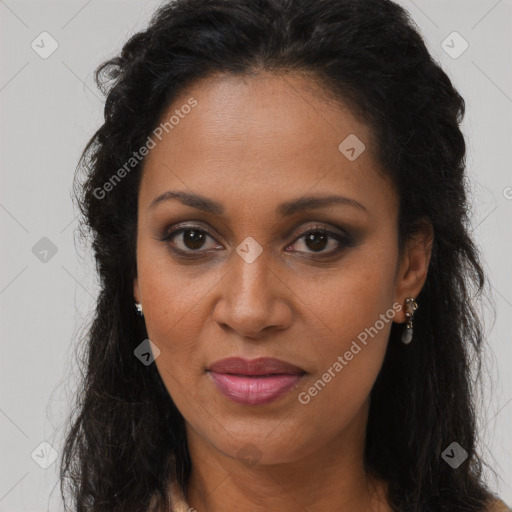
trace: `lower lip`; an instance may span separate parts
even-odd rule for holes
[[[209,372],[218,390],[231,400],[237,403],[247,405],[257,405],[267,403],[275,400],[282,396],[296,387],[303,375],[293,374],[286,374],[262,376],[249,376],[217,373],[213,372]]]

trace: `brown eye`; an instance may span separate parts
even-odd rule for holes
[[[183,231],[183,242],[186,247],[192,249],[200,249],[204,245],[205,237],[205,233],[198,230],[188,229]]]
[[[205,256],[209,252],[223,248],[206,229],[191,225],[187,226],[182,225],[169,232],[160,240],[168,245],[173,252],[180,256],[193,258]],[[296,246],[293,250],[285,249],[289,252],[296,252],[321,257],[325,257],[334,255],[346,248],[354,245],[354,241],[348,234],[338,233],[319,226],[310,229],[297,237],[292,247],[302,244],[304,248],[298,249]],[[212,241],[208,248],[208,241],[209,237]]]
[[[328,243],[329,236],[325,234],[320,232],[315,232],[317,233],[312,232],[305,236],[305,243],[309,248],[315,252],[321,251],[325,248]]]
[[[204,247],[208,238],[214,239],[206,230],[191,226],[183,227],[173,230],[160,240],[172,246],[172,249],[179,253],[191,253],[209,250]],[[218,244],[209,248],[214,249],[219,247]]]
[[[334,254],[342,250],[342,249],[353,245],[353,240],[348,235],[344,235],[326,229],[322,227],[316,227],[318,228],[311,229],[299,236],[296,240],[303,240],[303,245],[310,251],[303,251],[301,250],[297,251],[312,254],[318,253],[324,255]],[[329,244],[332,248],[329,250]],[[298,243],[295,241],[294,245]]]

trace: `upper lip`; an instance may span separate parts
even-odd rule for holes
[[[250,360],[239,357],[228,357],[215,362],[207,368],[211,372],[219,373],[245,375],[260,375],[283,374],[302,374],[307,373],[303,369],[292,364],[275,358],[267,357],[262,357]]]

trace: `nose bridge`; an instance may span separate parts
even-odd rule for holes
[[[271,263],[268,252],[264,250],[255,240],[248,237],[237,247],[236,252],[233,256],[232,270],[230,284],[230,289],[233,295],[239,302],[251,305],[253,309],[264,307],[271,297],[272,293],[270,276],[273,274],[270,268]]]
[[[246,337],[254,337],[268,326],[282,326],[290,320],[289,313],[285,304],[278,305],[280,299],[277,295],[279,287],[273,271],[270,255],[252,240],[245,239],[232,254],[231,269],[223,290],[221,299],[215,310],[215,318],[217,322],[228,326]]]

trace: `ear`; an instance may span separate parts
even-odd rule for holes
[[[395,315],[394,321],[398,323],[402,323],[406,321],[405,311],[403,310],[406,298],[411,297],[416,298],[422,289],[427,277],[432,250],[434,236],[432,224],[427,220],[421,220],[417,231],[407,240],[403,255],[399,263],[396,278],[395,299],[402,307]]]
[[[140,299],[138,282],[138,278],[136,276],[134,279],[133,292],[133,294],[134,298],[137,303],[140,303]]]

